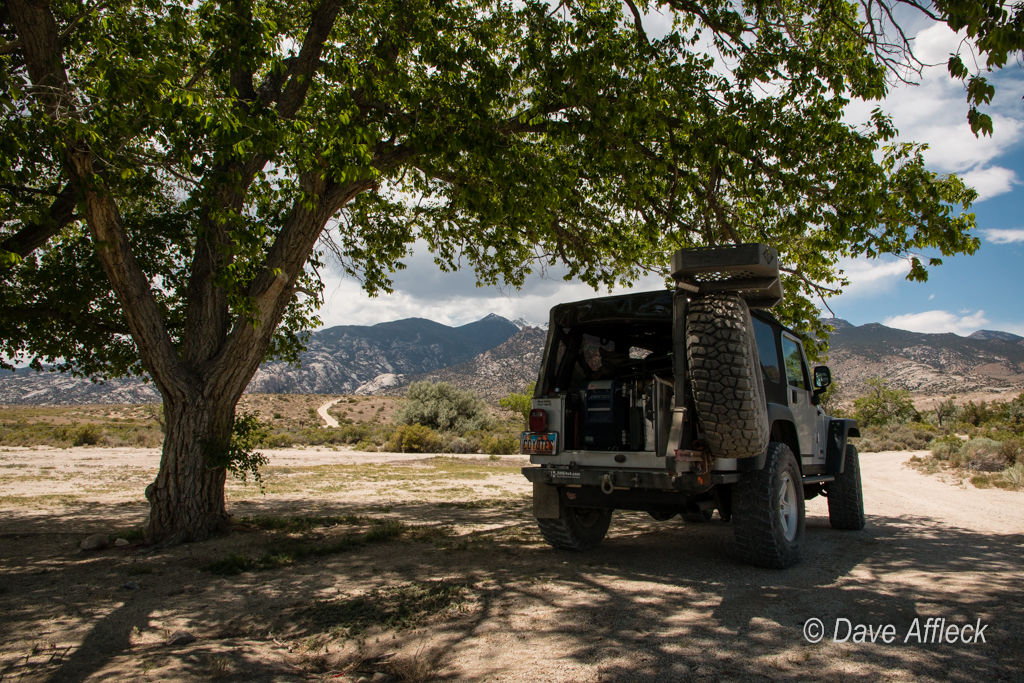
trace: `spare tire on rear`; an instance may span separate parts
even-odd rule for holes
[[[769,429],[762,374],[750,311],[745,301],[736,294],[721,293],[710,295],[690,301],[687,318],[686,349],[692,392],[698,418],[710,451],[715,457],[730,458],[756,457],[765,452],[769,442]]]

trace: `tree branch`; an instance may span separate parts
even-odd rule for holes
[[[649,40],[642,24],[642,16],[633,0],[624,0],[624,1],[631,11],[634,17],[634,21],[635,29],[637,33],[639,42],[644,46],[649,46]]]
[[[323,0],[313,15],[294,67],[278,102],[277,111],[280,116],[290,119],[297,113],[313,80],[312,76],[318,68],[324,45],[333,27],[341,6],[341,0]]]
[[[12,252],[24,258],[40,247],[75,219],[76,193],[71,183],[67,183],[52,202],[45,219],[39,222],[27,224],[20,230],[12,236],[0,243],[0,250]]]

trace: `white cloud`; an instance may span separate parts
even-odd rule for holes
[[[840,298],[853,298],[868,297],[880,294],[890,290],[900,279],[904,278],[911,268],[909,262],[901,259],[882,260],[859,257],[840,259],[838,266],[851,283],[844,289]]]
[[[558,304],[609,295],[606,290],[597,292],[583,283],[533,278],[522,291],[500,291],[496,288],[459,287],[465,280],[466,274],[445,274],[430,286],[430,294],[396,286],[394,293],[370,298],[353,278],[325,277],[325,303],[319,312],[325,328],[340,325],[367,325],[413,317],[424,318],[449,325],[457,326],[478,320],[492,312],[512,320],[522,317],[532,322],[546,322],[551,308]],[[641,278],[631,291],[647,291],[664,287],[660,277]],[[450,278],[455,287],[450,291],[445,290],[443,281]],[[623,294],[631,290],[618,288],[610,294]]]
[[[944,23],[936,23],[916,34],[914,41],[914,53],[923,63],[944,65],[948,59],[951,53],[958,52],[966,59],[969,53],[960,48],[966,35],[966,31],[954,32]]]
[[[890,327],[916,332],[931,333],[952,333],[964,336],[977,330],[983,325],[990,321],[984,317],[983,309],[966,315],[959,315],[941,310],[934,310],[919,313],[907,314],[885,318],[883,324]]]
[[[994,244],[1008,244],[1024,242],[1024,229],[989,229],[981,231],[988,240]]]
[[[977,190],[979,194],[977,201],[983,201],[992,197],[1012,191],[1014,185],[1018,184],[1016,173],[1012,170],[997,166],[983,168],[977,168],[961,175],[962,180],[969,186]]]
[[[994,131],[992,135],[975,137],[965,119],[967,104],[959,100],[943,102],[944,106],[958,113],[956,124],[944,122],[941,115],[932,119],[931,125],[909,128],[901,128],[901,139],[929,143],[929,149],[924,152],[924,157],[930,169],[940,172],[966,172],[977,168],[1000,156],[1019,141],[1024,130],[1024,121],[992,113]]]

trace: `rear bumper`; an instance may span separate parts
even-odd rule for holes
[[[521,472],[530,482],[567,487],[590,487],[612,489],[612,494],[622,491],[660,491],[689,494],[706,492],[715,485],[736,483],[743,474],[739,472],[700,474],[689,473],[675,474],[663,471],[641,470],[607,470],[596,468],[523,467]]]

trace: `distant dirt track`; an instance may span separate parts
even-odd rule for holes
[[[317,412],[321,418],[325,421],[325,427],[338,427],[338,421],[328,414],[328,409],[343,399],[337,398],[323,404],[318,408]]]
[[[437,655],[437,680],[512,683],[626,681],[1023,681],[1019,655],[1024,651],[1024,492],[978,489],[905,467],[911,453],[862,454],[868,528],[857,533],[831,530],[824,498],[808,501],[807,539],[802,564],[785,572],[750,568],[737,561],[731,526],[717,519],[707,524],[657,523],[645,514],[616,512],[607,541],[591,553],[558,552],[542,544],[530,514],[527,483],[515,471],[519,458],[492,462],[476,457],[479,476],[441,480],[429,491],[397,476],[432,467],[429,456],[321,451],[269,452],[279,482],[297,481],[304,469],[321,474],[326,463],[380,463],[393,479],[366,469],[338,471],[338,478],[368,475],[348,488],[237,497],[229,504],[238,515],[357,514],[399,520],[425,530],[451,529],[451,537],[421,535],[269,570],[222,578],[196,569],[229,553],[260,553],[268,538],[256,530],[152,553],[113,549],[94,554],[74,553],[84,531],[138,524],[146,508],[102,492],[91,472],[107,483],[117,480],[120,466],[155,468],[157,453],[71,449],[64,451],[0,450],[0,676],[29,681],[145,680],[208,680],[210,658],[223,657],[234,673],[225,680],[282,681],[356,680],[343,671],[357,656],[357,642],[313,630],[300,611],[313,601],[367,595],[371,589],[447,578],[466,582],[465,602],[415,630],[369,632],[357,657]],[[12,490],[43,462],[67,467],[66,490],[93,491],[81,503],[50,507],[12,503]],[[986,623],[986,644],[903,643],[913,622],[938,617],[950,625]],[[893,623],[899,638],[893,643],[830,643],[837,617],[875,627]],[[179,629],[196,634],[197,643],[174,650],[163,645],[165,632]],[[818,645],[806,642],[802,627],[811,617],[823,620],[827,637]],[[51,660],[51,641],[70,653]],[[139,590],[117,589],[133,576]],[[328,649],[309,649],[322,634]],[[35,643],[46,650],[25,662]],[[131,572],[138,562],[154,573]]]

